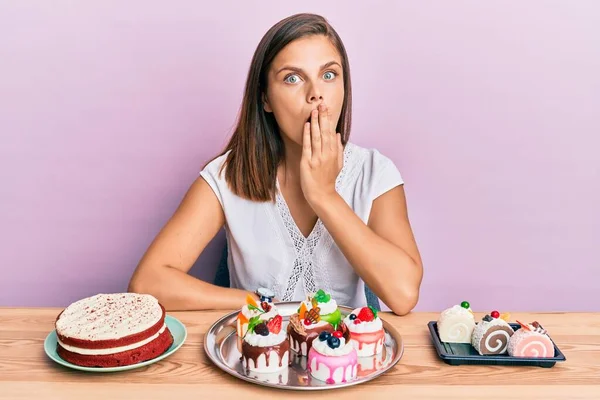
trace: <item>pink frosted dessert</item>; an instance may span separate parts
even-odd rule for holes
[[[554,345],[553,343],[547,334],[547,332],[537,321],[530,324],[524,324],[518,321],[517,322],[522,326],[512,336],[508,344],[508,352],[510,356],[517,357],[530,357],[535,358],[554,357]]]
[[[356,308],[352,313],[345,317],[344,322],[347,326],[350,333],[350,342],[357,351],[358,357],[367,357],[382,353],[384,347],[385,335],[382,321],[377,314],[377,310],[371,307]]]
[[[350,332],[342,321],[337,330],[332,333],[324,331],[314,340],[308,354],[308,371],[312,377],[330,384],[347,382],[356,379],[358,367],[358,358],[357,353],[353,346],[349,343]]]

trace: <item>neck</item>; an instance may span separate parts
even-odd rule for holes
[[[285,186],[300,186],[300,163],[302,156],[302,146],[284,137],[283,140],[285,148],[285,156],[283,161],[279,168],[278,175],[280,185]]]

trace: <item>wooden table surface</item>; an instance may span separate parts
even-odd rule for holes
[[[286,391],[268,388],[240,380],[218,369],[206,356],[203,349],[203,340],[206,330],[225,312],[169,312],[186,325],[188,332],[187,340],[177,352],[161,361],[139,369],[116,373],[89,373],[68,369],[57,364],[47,357],[43,348],[44,339],[54,328],[53,321],[60,310],[45,308],[0,308],[0,398],[5,399],[165,399],[204,398],[209,395],[220,398],[257,399],[272,395],[288,398],[336,396],[357,397],[419,399],[547,399],[600,399],[600,313],[520,313],[511,315],[511,320],[531,321],[539,320],[568,359],[551,368],[490,366],[449,366],[438,358],[430,339],[427,322],[438,318],[436,313],[414,313],[401,317],[386,313],[380,314],[400,332],[404,342],[404,355],[396,366],[375,380],[348,388],[313,392]],[[478,320],[483,314],[475,313]]]

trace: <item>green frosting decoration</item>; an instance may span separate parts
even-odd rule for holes
[[[326,293],[321,289],[319,289],[316,293],[314,297],[317,302],[320,303],[326,303],[330,301],[331,297],[330,295]]]
[[[337,309],[332,313],[320,316],[321,320],[323,320],[329,323],[336,329],[342,320],[342,316],[340,311],[338,310],[340,309]]]

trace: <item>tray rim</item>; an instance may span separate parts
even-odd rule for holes
[[[462,365],[469,365],[468,363],[472,361],[477,361],[479,365],[486,365],[485,360],[491,364],[501,366],[505,363],[511,363],[505,366],[515,366],[515,364],[539,366],[544,366],[541,364],[550,364],[554,365],[557,362],[562,362],[566,361],[566,357],[550,336],[548,335],[553,344],[556,356],[552,357],[537,358],[529,357],[514,357],[503,355],[474,355],[462,356],[449,354],[443,350],[443,346],[437,331],[437,321],[429,321],[427,325],[437,353],[440,358],[444,360],[465,361]],[[515,323],[509,323],[513,329],[519,325]]]
[[[214,365],[235,378],[261,386],[284,390],[309,391],[339,389],[366,383],[377,378],[395,367],[404,354],[404,342],[402,337],[399,333],[389,322],[382,318],[383,326],[384,330],[393,338],[398,347],[398,351],[388,365],[384,368],[369,375],[367,379],[363,378],[354,380],[349,382],[319,386],[295,386],[283,385],[256,380],[238,373],[227,366],[218,356],[216,360],[210,350],[206,339],[208,335],[222,325],[224,321],[232,317],[240,312],[240,310],[235,310],[224,315],[213,323],[205,333],[203,343],[204,352]],[[273,302],[277,306],[300,306],[301,301],[288,301],[286,302]],[[345,312],[350,313],[356,308],[340,305],[337,306],[343,316]],[[227,335],[235,334],[235,330]]]

